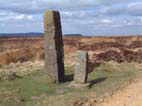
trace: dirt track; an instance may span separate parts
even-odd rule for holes
[[[123,90],[118,92],[111,97],[104,101],[105,102],[100,105],[103,106],[142,106],[142,78],[137,80],[136,81],[136,82],[130,85]]]

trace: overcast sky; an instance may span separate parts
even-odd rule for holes
[[[44,12],[48,9],[52,9],[59,10],[61,14],[62,21],[62,25],[63,33],[78,33],[86,35],[123,35],[121,34],[127,35],[142,34],[142,0],[0,0],[0,33],[8,33],[29,32],[43,32],[43,18]]]

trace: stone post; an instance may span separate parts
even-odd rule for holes
[[[85,51],[78,51],[77,54],[76,61],[75,70],[74,75],[75,73],[74,78],[74,82],[77,83],[83,84],[87,82],[88,72],[88,53]]]
[[[62,29],[61,24],[60,15],[58,11],[48,11],[45,13],[44,22],[44,30],[45,34],[44,32],[45,44],[45,70],[50,78],[50,80],[51,80],[57,83],[63,82],[64,78],[64,53],[63,46],[62,33]]]

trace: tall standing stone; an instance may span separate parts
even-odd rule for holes
[[[48,11],[45,13],[44,22],[44,27],[45,35],[44,33],[45,43],[45,71],[46,69],[48,76],[51,78],[49,79],[57,83],[62,82],[64,79],[64,52],[63,48],[62,31],[60,17],[60,15],[58,11]]]
[[[76,61],[74,77],[74,81],[77,83],[83,84],[87,82],[88,72],[88,53],[85,51],[78,51],[77,54]]]

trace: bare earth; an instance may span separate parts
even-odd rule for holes
[[[102,103],[99,105],[104,106],[142,106],[142,78],[137,80],[135,80],[137,81],[133,83],[121,91],[118,92],[111,97],[107,99]]]

